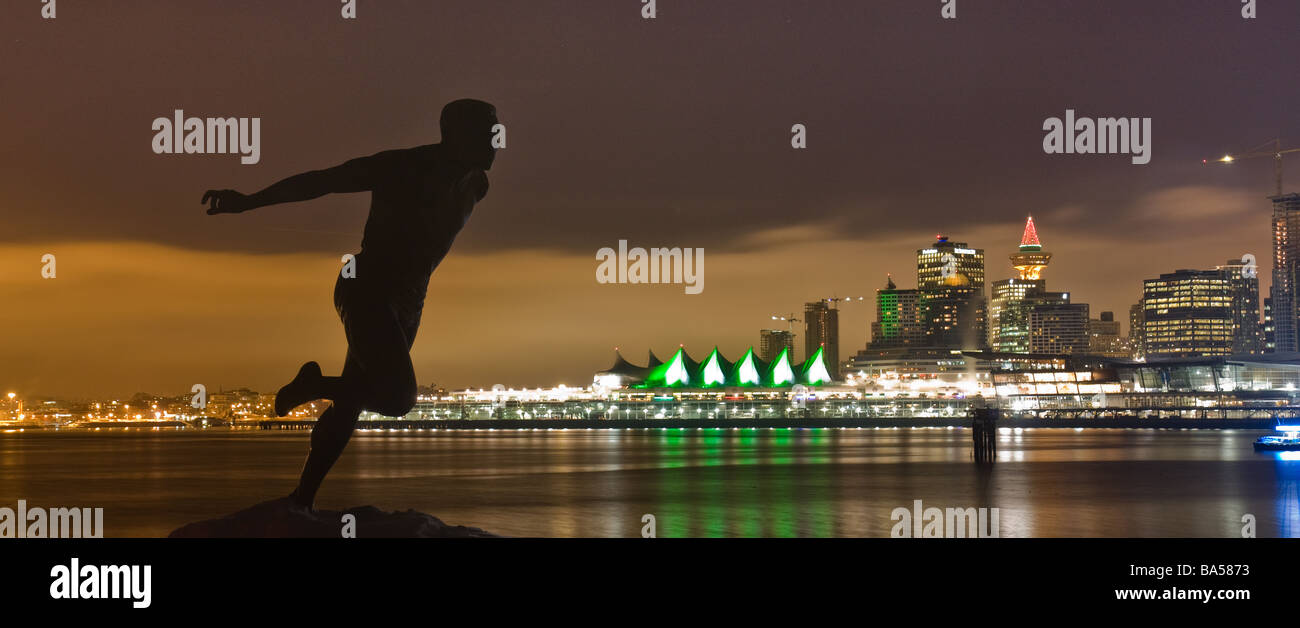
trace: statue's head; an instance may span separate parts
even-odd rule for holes
[[[490,170],[497,149],[493,147],[493,127],[498,124],[495,106],[486,102],[473,99],[461,99],[449,103],[443,108],[440,118],[440,125],[443,145],[452,159],[472,169]]]

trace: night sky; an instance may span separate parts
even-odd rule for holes
[[[1044,275],[1049,287],[1125,320],[1144,279],[1180,268],[1209,268],[1247,252],[1258,256],[1263,294],[1269,276],[1271,160],[1259,159],[1224,167],[1200,162],[1278,138],[1300,147],[1300,2],[1259,0],[1259,19],[1243,20],[1238,0],[958,1],[958,20],[941,20],[939,0],[659,0],[657,20],[643,20],[638,0],[358,0],[358,20],[342,20],[336,1],[59,1],[56,20],[41,20],[39,0],[3,0],[0,26],[0,386],[29,395],[184,394],[195,383],[273,391],[310,358],[337,373],[346,348],[331,298],[340,255],[357,252],[369,202],[367,194],[341,195],[237,215],[206,216],[198,200],[209,187],[253,192],[286,176],[385,150],[436,142],[438,110],[449,100],[470,96],[495,103],[509,138],[489,175],[493,186],[433,279],[413,357],[420,383],[459,387],[582,385],[610,362],[615,345],[637,363],[651,347],[663,358],[682,343],[698,360],[716,345],[735,359],[777,315],[801,311],[803,302],[830,296],[872,296],[891,271],[901,287],[915,287],[914,253],[940,233],[986,250],[989,282],[1007,277],[1026,214],[1032,214],[1053,262]],[[595,282],[596,251],[624,239],[632,245],[705,248],[705,290],[688,296],[681,285],[602,285]],[[199,117],[261,117],[261,162],[242,166],[237,155],[155,155],[151,122],[177,109]],[[1151,164],[1134,166],[1127,155],[1046,155],[1042,122],[1068,109],[1082,116],[1152,118]],[[865,346],[875,308],[870,299],[841,313],[841,356]],[[790,128],[807,125],[808,149],[792,150]],[[57,255],[57,279],[39,276],[44,253]],[[1300,187],[1299,154],[1286,188]]]

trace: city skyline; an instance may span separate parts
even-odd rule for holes
[[[144,389],[131,391],[119,390],[90,396],[80,395],[54,395],[38,391],[25,391],[36,398],[54,398],[79,401],[89,399],[128,399],[134,394],[145,393],[161,397],[169,397],[184,396],[184,390]],[[871,326],[867,327],[865,335],[859,338],[856,331],[848,337],[841,340],[841,348],[845,348],[847,343],[856,343],[843,352],[849,355],[870,344],[872,336]],[[470,382],[463,384],[449,385],[439,381],[422,382],[422,387],[428,388],[434,386],[446,389],[486,389],[489,385],[483,382]],[[761,332],[759,342],[741,343],[734,345],[724,345],[720,343],[716,345],[729,353],[743,353],[745,349],[752,349],[759,353],[762,347]],[[674,351],[687,343],[668,344],[664,342],[663,346],[654,345],[646,347],[646,352],[660,352],[661,358],[665,355],[671,356]],[[866,306],[858,305],[843,309],[832,308],[831,311],[837,312],[868,311],[876,306],[874,293],[870,302]],[[528,387],[543,388],[552,386],[563,382],[555,381],[541,381],[511,386],[512,389],[516,387],[523,389]],[[218,384],[214,390],[234,390],[251,388],[255,390],[261,390],[256,387],[241,383],[229,384]],[[807,339],[798,339],[799,334],[808,332],[806,318],[796,329],[794,337],[796,344],[805,344]],[[603,363],[601,357],[585,368],[588,374],[599,369]],[[1012,264],[1007,267],[1011,269],[1008,279],[1013,279],[1020,275],[1019,269],[1015,268],[1013,259]],[[580,375],[570,383],[577,386],[586,385],[589,381]],[[808,358],[806,354],[801,355],[792,350],[790,354],[790,359],[796,361]],[[637,355],[645,353],[624,347],[612,347],[616,351],[633,351],[628,355]],[[808,308],[823,302],[819,300],[805,304],[804,316],[809,317]],[[1190,270],[1194,272],[1212,272],[1193,269],[1177,269],[1177,271],[1171,270],[1164,274],[1168,274]],[[1121,328],[1122,335],[1128,338],[1132,333],[1131,327]],[[912,257],[917,264],[922,266],[929,263],[921,261],[922,257]],[[963,242],[956,242],[955,246],[976,246]],[[1104,310],[1094,308],[1092,311],[1099,316]],[[1020,250],[1024,250],[1023,243],[1026,236],[1022,235]],[[941,235],[942,241],[951,241],[950,237]],[[1260,284],[1264,286],[1263,273],[1260,274]],[[1087,309],[1088,305],[1087,301],[1078,301]],[[987,287],[984,291],[985,298],[990,295]],[[994,254],[993,259],[997,260],[1003,257]],[[1147,279],[1138,279],[1139,286]],[[1023,227],[1025,233],[1029,233],[1029,227]],[[1057,265],[1053,265],[1054,273],[1059,269]],[[874,314],[870,323],[876,323]],[[888,279],[893,284],[892,273]],[[917,272],[922,272],[922,268],[918,266]],[[852,303],[854,299],[843,299]],[[988,268],[984,269],[986,276],[988,273]],[[919,249],[913,253],[922,253]],[[1061,265],[1069,263],[1062,261]],[[1215,267],[1222,267],[1221,263]],[[982,253],[984,249],[978,249]],[[7,389],[13,389],[12,385]],[[759,330],[760,332],[769,330]]]
[[[931,6],[789,8],[773,3],[722,2],[680,7],[651,25],[607,3],[580,3],[560,22],[537,5],[490,11],[468,5],[431,8],[427,22],[376,7],[350,26],[304,1],[244,13],[207,5],[204,24],[243,43],[218,51],[168,26],[194,17],[164,3],[86,7],[60,17],[58,31],[28,20],[6,25],[13,69],[1,179],[10,195],[0,207],[0,291],[6,344],[0,387],[30,395],[84,396],[182,392],[194,384],[273,390],[307,353],[329,371],[342,365],[343,333],[327,304],[341,255],[358,251],[366,199],[347,196],[282,207],[232,220],[204,216],[197,197],[212,186],[254,191],[282,173],[334,165],[351,156],[437,141],[436,108],[453,97],[472,95],[496,102],[512,134],[491,175],[494,186],[430,286],[425,324],[412,352],[420,383],[456,387],[583,385],[617,345],[631,355],[721,342],[729,355],[753,344],[771,316],[829,296],[873,293],[888,272],[908,286],[913,253],[938,231],[1004,260],[1031,214],[1053,256],[1050,280],[1100,311],[1126,312],[1142,293],[1142,280],[1180,269],[1205,269],[1250,252],[1259,259],[1261,300],[1271,282],[1271,170],[1266,160],[1204,166],[1200,161],[1281,136],[1290,147],[1300,135],[1291,106],[1300,96],[1287,55],[1300,6],[1270,7],[1271,19],[1246,24],[1209,0],[1162,7],[1065,1],[1048,7],[989,7],[963,16],[960,30],[933,19]],[[1044,154],[1041,123],[1071,108],[1087,115],[1141,116],[1153,119],[1153,160],[1141,167],[1119,157]],[[234,156],[154,155],[148,121],[178,109],[198,115],[261,116],[261,162],[245,166]],[[622,239],[643,246],[703,247],[709,260],[704,294],[685,296],[679,286],[602,285],[593,281],[597,251]],[[851,356],[869,341],[873,307],[846,306],[840,310],[840,356]],[[519,40],[464,61],[464,32],[500,32]],[[788,131],[796,122],[809,128],[808,150],[791,151]],[[58,279],[40,278],[43,255],[58,255]],[[987,267],[986,283],[1014,276],[1001,260]],[[1110,32],[1114,45],[1097,48],[1090,32]],[[500,358],[522,353],[536,357],[527,363]],[[284,39],[285,23],[302,36]],[[749,27],[720,29],[740,18]]]

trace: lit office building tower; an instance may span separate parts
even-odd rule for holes
[[[931,247],[917,251],[917,279],[918,290],[933,290],[949,288],[965,288],[975,290],[982,294],[985,286],[984,250],[969,248],[966,243],[950,242],[946,236],[939,235],[935,244]]]
[[[1092,319],[1089,323],[1089,344],[1088,353],[1114,358],[1128,358],[1130,354],[1130,348],[1121,334],[1120,321],[1115,320],[1114,312],[1102,312],[1099,319]]]
[[[1167,357],[1195,357],[1233,354],[1234,309],[1232,285],[1220,270],[1179,270],[1173,273],[1163,274],[1158,278],[1144,280],[1143,317],[1143,336],[1144,352],[1147,359]]]
[[[1029,351],[1028,312],[1033,297],[1045,292],[1045,281],[1012,278],[993,282],[989,310],[989,344],[993,351],[1000,352],[1025,353]]]
[[[1300,311],[1297,307],[1297,267],[1300,263],[1300,195],[1295,193],[1272,197],[1273,207],[1272,227],[1273,237],[1273,279],[1270,291],[1274,351],[1281,353],[1299,351],[1297,321]]]
[[[765,329],[760,331],[759,355],[760,359],[766,362],[772,362],[780,355],[782,350],[787,350],[791,356],[794,352],[794,332],[783,330]]]
[[[832,307],[833,302],[823,300],[805,304],[804,319],[806,331],[805,338],[805,356],[813,356],[819,349],[823,350],[823,361],[827,368],[831,379],[838,380],[840,367],[838,356],[838,309]]]
[[[1029,311],[1029,331],[1030,353],[1058,354],[1087,353],[1089,348],[1089,304],[1077,304],[1063,303],[1034,305]]]
[[[927,342],[926,301],[922,291],[913,289],[899,289],[889,277],[886,288],[876,290],[877,319],[871,326],[872,339],[870,345],[871,349],[924,346]]]
[[[1145,358],[1144,329],[1144,319],[1143,304],[1141,302],[1131,305],[1129,314],[1130,324],[1129,342],[1131,351],[1131,356],[1134,360]]]
[[[1265,346],[1264,331],[1260,321],[1259,289],[1256,265],[1244,265],[1241,260],[1229,260],[1226,264],[1216,267],[1230,286],[1233,311],[1233,354],[1263,354]]]
[[[926,303],[928,345],[964,349],[981,349],[987,347],[987,303],[985,299],[984,252],[979,249],[971,249],[964,243],[951,242],[941,234],[932,247],[917,251],[917,285]]]

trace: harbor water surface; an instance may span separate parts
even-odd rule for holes
[[[1300,455],[1255,453],[1250,444],[1261,432],[1237,430],[1002,429],[998,435],[997,462],[986,466],[973,463],[970,429],[717,429],[374,431],[358,433],[324,485],[316,506],[333,509],[364,505],[430,513],[449,523],[473,526],[506,536],[571,537],[640,537],[645,514],[654,515],[659,537],[889,537],[895,508],[913,509],[916,499],[926,508],[998,507],[1001,537],[1241,537],[1244,516],[1253,515],[1258,537],[1300,536]],[[224,515],[291,492],[308,446],[308,433],[220,429],[35,431],[0,433],[0,505],[13,509],[21,498],[31,507],[103,507],[105,537],[160,537],[187,523]]]

